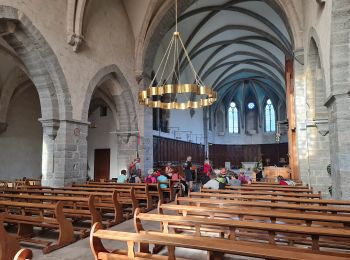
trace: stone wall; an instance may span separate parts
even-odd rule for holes
[[[8,114],[8,127],[6,131],[0,135],[0,180],[13,180],[19,178],[28,177],[39,178],[41,175],[41,162],[42,140],[42,128],[40,122],[36,119],[40,117],[40,107],[38,95],[34,87],[30,86],[25,90],[15,96],[12,101]]]

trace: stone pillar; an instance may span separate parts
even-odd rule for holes
[[[350,90],[350,21],[349,13],[350,11],[350,0],[333,0],[332,9],[331,42],[331,95],[326,103],[329,114],[329,128],[330,140],[331,160],[333,197],[340,199],[350,199],[350,112],[350,100],[349,96]]]
[[[203,124],[204,142],[204,150],[205,158],[207,158],[209,154],[209,144],[208,140],[209,124],[209,111],[208,107],[204,107],[203,110]]]
[[[308,152],[308,147],[306,129],[306,112],[307,108],[306,103],[306,81],[304,71],[304,50],[295,51],[294,70],[294,91],[295,113],[296,133],[298,161],[297,163],[299,168],[300,176],[301,180],[305,183],[310,183],[309,177]]]
[[[74,182],[82,183],[86,181],[87,171],[87,143],[88,123],[77,121],[71,121],[65,120],[61,121],[57,120],[40,120],[44,128],[43,135],[42,171],[42,182],[44,186],[48,186],[59,187],[71,185]]]
[[[141,135],[141,140],[140,151],[143,157],[143,169],[145,174],[147,174],[147,170],[153,168],[153,116],[152,109],[147,107],[140,106],[139,111],[139,123],[140,121],[139,127]]]
[[[138,112],[138,122],[140,134],[140,154],[142,154],[142,168],[145,175],[149,169],[153,168],[153,109],[138,104],[138,100],[135,105]],[[147,75],[143,75],[136,78],[139,84],[139,89],[143,89],[149,86],[151,79]]]

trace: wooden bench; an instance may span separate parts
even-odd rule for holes
[[[167,234],[156,232],[152,232],[133,233],[105,230],[103,231],[101,223],[96,223],[92,229],[90,236],[90,246],[96,260],[118,259],[179,259],[175,257],[175,248],[186,248],[202,250],[208,252],[208,259],[222,259],[223,254],[229,254],[267,259],[290,260],[344,260],[349,258],[325,253],[319,254],[312,252],[299,249],[289,249],[285,247],[280,247],[271,245],[269,246],[256,243],[251,243],[239,241],[234,241],[226,239],[193,236],[189,235],[171,234]],[[153,244],[166,246],[168,250],[168,256],[163,257],[146,252],[136,253],[134,248],[135,244]],[[110,251],[105,248],[101,240],[108,240],[125,241],[127,244],[127,251],[119,250]]]
[[[159,198],[160,201],[164,202],[164,197],[168,197],[169,199],[169,201],[173,201],[177,192],[180,189],[174,186],[179,183],[179,181],[175,181],[169,180],[164,182],[159,182],[152,184],[147,184],[151,187],[158,187],[153,189],[154,190],[159,190],[161,194],[158,195],[160,195]],[[160,185],[163,184],[167,186],[163,188],[160,188]],[[168,194],[168,196],[167,196],[164,194]],[[182,194],[182,192],[179,193]]]
[[[246,195],[234,194],[210,193],[200,192],[190,192],[188,197],[197,198],[207,198],[228,199],[244,200],[251,201],[261,201],[280,202],[284,202],[300,204],[316,204],[324,206],[331,205],[341,205],[348,206],[350,205],[350,201],[346,200],[319,199],[307,199],[301,198],[285,197],[271,196],[267,195],[259,196]]]
[[[205,218],[197,216],[185,216],[157,214],[141,213],[137,209],[134,217],[135,229],[137,233],[144,231],[141,221],[158,222],[162,225],[160,232],[169,233],[175,233],[175,229],[180,230],[178,229],[194,232],[196,236],[202,236],[202,232],[227,233],[227,238],[233,240],[242,239],[255,242],[257,241],[274,245],[283,243],[290,246],[295,245],[311,245],[312,250],[319,251],[321,246],[323,251],[330,248],[347,249],[350,253],[350,230],[321,227],[315,227],[285,224],[269,223],[216,218]]]
[[[204,206],[210,205],[211,206],[228,206],[232,207],[235,206],[238,208],[247,208],[249,207],[262,208],[274,210],[289,210],[303,212],[318,212],[322,213],[345,214],[350,214],[350,208],[346,207],[322,206],[315,205],[297,204],[279,203],[259,202],[233,200],[206,199],[200,198],[178,197],[177,196],[176,203],[179,204],[187,203],[191,205]]]
[[[277,182],[273,182],[259,181],[254,181],[250,184],[253,185],[259,185],[263,184],[268,185],[281,185]],[[297,180],[292,180],[295,182],[295,186],[303,186],[303,183],[302,182]],[[306,186],[308,185],[307,183]]]
[[[290,192],[309,193],[313,193],[313,189],[311,188],[302,188],[287,186],[269,187],[257,187],[249,185],[247,186],[230,186],[226,185],[225,187],[226,189],[239,190],[255,190],[253,191],[259,190],[263,190],[273,192],[279,191],[280,192]]]
[[[20,249],[13,258],[9,258],[15,260],[28,260],[32,259],[33,255],[32,251],[29,249]],[[1,257],[0,259],[2,259]]]
[[[58,196],[56,200],[60,200],[72,203],[73,208],[77,208],[76,205],[80,200],[85,201],[92,195],[95,200],[91,199],[88,205],[90,212],[86,213],[82,211],[83,215],[88,215],[91,219],[91,223],[99,222],[98,219],[107,221],[107,225],[110,226],[117,224],[123,221],[123,216],[121,204],[118,201],[117,195],[117,191],[109,192],[102,192],[76,191],[62,190],[59,188],[52,188],[48,189],[44,188],[40,188],[36,189],[7,189],[1,194],[0,192],[0,198],[17,198],[29,201],[31,200],[35,200],[36,196],[39,196],[43,196],[42,200],[48,200],[53,199]],[[112,213],[112,220],[109,215],[103,213]],[[41,198],[37,197],[37,201]],[[81,202],[79,207],[82,207]]]
[[[252,184],[242,184],[243,187],[253,186],[256,187],[275,187],[288,188],[305,189],[309,189],[309,186],[307,185],[297,185],[293,186],[281,185],[278,183],[264,183],[266,184],[255,182],[250,183]]]
[[[145,205],[146,210],[150,210],[153,208],[153,204],[152,197],[149,192],[149,189],[148,184],[142,183],[141,184],[137,183],[128,183],[122,184],[118,183],[100,182],[95,183],[95,181],[93,184],[87,183],[89,184],[73,184],[73,187],[93,188],[112,189],[120,190],[121,189],[128,189],[133,188],[134,190],[136,201],[137,199],[140,205],[142,202],[146,202],[146,207]]]
[[[316,194],[311,193],[307,193],[287,192],[276,192],[278,191],[273,192],[266,190],[247,191],[245,190],[236,190],[226,189],[216,190],[204,188],[199,189],[201,192],[212,193],[232,194],[253,195],[261,195],[282,196],[292,197],[309,198],[321,198],[321,194],[320,192]]]
[[[189,215],[202,216],[213,218],[217,217],[222,218],[246,220],[256,221],[263,221],[273,223],[279,222],[282,223],[291,221],[291,223],[310,226],[329,226],[350,229],[350,216],[337,215],[333,214],[296,213],[292,212],[276,211],[256,209],[251,209],[224,207],[215,207],[193,206],[186,205],[164,204],[159,204],[158,209],[158,213],[163,214],[165,209],[168,212],[173,212],[185,216]]]
[[[67,218],[78,219],[86,220],[86,219],[90,220],[91,226],[97,222],[102,222],[102,216],[95,206],[95,199],[93,195],[90,195],[88,198],[84,197],[78,197],[74,196],[69,197],[61,196],[42,196],[38,195],[18,194],[0,194],[0,201],[4,200],[11,201],[19,202],[48,203],[56,203],[60,201],[64,204],[63,212]],[[87,237],[87,232],[83,230],[82,233],[82,237]]]
[[[32,251],[28,249],[21,249],[20,245],[18,241],[15,236],[10,235],[5,229],[3,225],[3,221],[4,217],[1,213],[0,216],[0,259],[3,260],[19,260],[32,259]]]
[[[63,202],[58,202],[55,204],[32,203],[22,202],[6,201],[0,200],[0,207],[6,212],[3,212],[3,223],[9,223],[18,225],[17,234],[18,238],[23,242],[35,244],[43,247],[43,252],[47,253],[70,244],[76,241],[74,234],[74,228],[71,222],[65,218],[63,210]],[[34,234],[34,227],[38,227],[57,230],[59,235],[56,243],[46,240],[31,239]]]

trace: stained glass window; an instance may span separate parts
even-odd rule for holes
[[[238,110],[235,102],[231,102],[228,110],[228,114],[229,120],[228,119],[229,127],[229,133],[239,133],[239,127]]]
[[[265,111],[265,126],[266,132],[275,132],[276,130],[276,121],[275,110],[272,103],[270,99],[269,98],[266,102]]]

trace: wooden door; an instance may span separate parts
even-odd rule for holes
[[[109,179],[110,177],[110,149],[95,149],[94,169],[94,178],[97,182],[98,181],[101,179]]]

